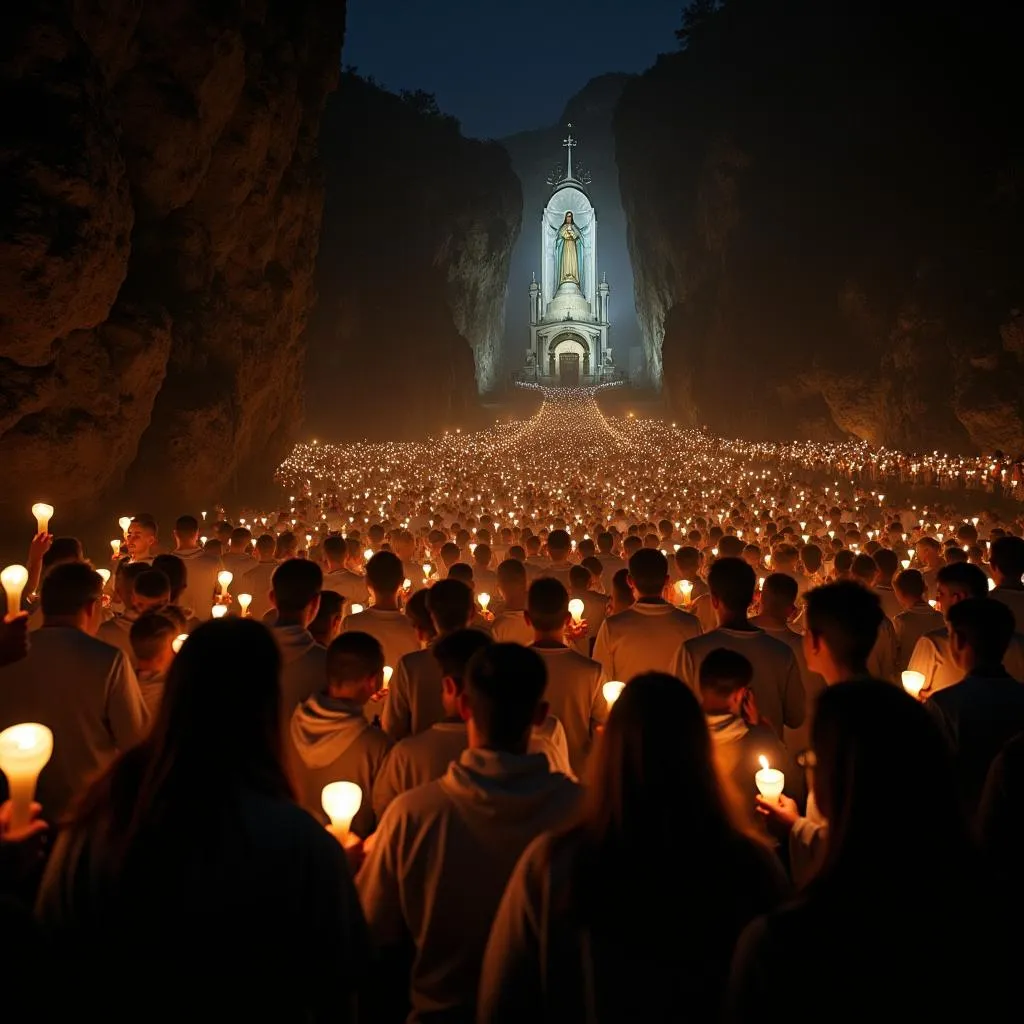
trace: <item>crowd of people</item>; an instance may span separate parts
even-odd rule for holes
[[[30,542],[22,601],[0,630],[0,729],[38,722],[53,734],[28,815],[16,813],[16,792],[0,806],[0,880],[10,976],[43,1015],[95,1010],[114,1020],[180,1018],[183,1013],[268,1019],[503,1024],[777,1020],[804,1006],[830,1020],[862,1020],[870,1013],[998,1021],[1014,1014],[1012,967],[1020,958],[1024,832],[1024,523],[1010,511],[918,505],[819,475],[753,465],[735,452],[673,449],[668,425],[609,423],[587,398],[547,405],[533,421],[425,446],[351,446],[342,464],[329,452],[316,475],[291,477],[285,508],[179,516],[168,537],[151,514],[127,516],[107,555],[88,560],[78,540],[42,530]],[[359,799],[339,814],[324,790],[337,781],[356,785]],[[665,458],[642,467],[624,438],[651,447],[661,436]],[[567,416],[590,453],[561,445]]]

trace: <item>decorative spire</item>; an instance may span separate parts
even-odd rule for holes
[[[566,177],[571,180],[573,178],[572,167],[572,149],[578,144],[572,134],[572,123],[567,123],[567,135],[562,144],[567,150],[567,172]]]
[[[572,133],[573,125],[568,123],[566,136],[561,145],[567,150],[567,156],[566,173],[561,166],[556,166],[545,180],[554,189],[566,182],[573,182],[584,185],[588,185],[592,182],[590,173],[577,164],[577,170],[574,175],[573,166],[572,151],[579,143]]]

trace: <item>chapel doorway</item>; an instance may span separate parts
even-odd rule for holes
[[[578,387],[580,382],[580,354],[572,352],[564,352],[559,354],[559,382],[561,387]]]

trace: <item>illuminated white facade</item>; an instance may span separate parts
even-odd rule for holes
[[[603,277],[598,281],[597,242],[597,216],[586,190],[590,175],[573,171],[572,151],[576,144],[570,130],[563,144],[568,154],[566,174],[560,172],[548,178],[553,190],[540,219],[540,281],[535,274],[529,288],[530,306],[530,340],[523,377],[546,385],[575,386],[615,379],[618,375],[609,341],[609,286]]]

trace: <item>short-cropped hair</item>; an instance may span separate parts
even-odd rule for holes
[[[311,604],[323,588],[323,574],[319,565],[312,561],[305,559],[291,558],[278,565],[273,574],[271,583],[275,605],[281,614],[296,614]]]
[[[47,574],[42,583],[41,594],[41,605],[44,617],[51,616],[67,616],[76,615],[83,611],[90,602],[98,601],[102,598],[103,580],[89,564],[84,562],[68,562],[56,566]]]
[[[377,638],[367,633],[358,631],[351,631],[342,633],[332,641],[327,652],[326,667],[328,681],[337,684],[355,682],[378,674],[384,669],[385,657],[383,647]]]

